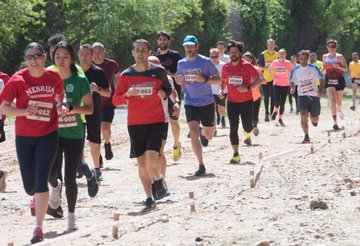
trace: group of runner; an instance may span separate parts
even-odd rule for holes
[[[304,134],[303,143],[310,143],[308,120],[309,116],[313,125],[317,126],[320,113],[320,96],[324,86],[328,94],[335,130],[339,129],[337,118],[343,118],[342,99],[345,82],[343,75],[348,69],[344,57],[336,51],[337,43],[334,39],[327,42],[328,53],[323,56],[323,66],[317,67],[316,54],[303,50],[297,54],[298,64],[286,59],[286,49],[275,50],[275,42],[272,38],[267,41],[267,50],[261,53],[258,60],[250,51],[244,52],[244,43],[232,40],[227,44],[218,41],[216,48],[209,50],[209,58],[198,53],[199,45],[198,39],[192,35],[186,36],[182,42],[186,57],[182,58],[178,52],[170,49],[170,34],[161,30],[157,35],[158,50],[153,55],[148,41],[143,39],[134,40],[132,53],[135,63],[121,73],[115,61],[105,58],[105,48],[101,43],[81,44],[77,56],[73,47],[63,35],[54,35],[49,40],[50,56],[54,64],[45,69],[46,53],[40,44],[32,42],[25,49],[26,66],[10,78],[2,73],[0,87],[1,114],[16,116],[16,148],[22,179],[26,193],[33,197],[33,205],[36,222],[31,243],[43,241],[42,226],[46,212],[56,217],[62,217],[61,198],[62,184],[65,180],[68,214],[68,230],[77,230],[75,211],[77,192],[76,176],[86,176],[89,196],[95,197],[103,179],[100,168],[105,164],[100,153],[101,133],[105,141],[105,160],[113,159],[110,139],[115,107],[127,103],[128,116],[127,121],[130,143],[130,158],[136,158],[141,182],[145,193],[145,211],[155,207],[155,202],[171,194],[165,181],[166,173],[166,159],[163,152],[170,122],[173,138],[173,160],[178,161],[181,157],[180,127],[178,120],[183,93],[186,119],[190,132],[191,144],[199,166],[193,174],[200,177],[206,173],[205,162],[202,150],[216,134],[215,124],[226,125],[224,116],[228,116],[230,127],[230,141],[233,153],[230,163],[240,163],[238,127],[240,118],[244,132],[246,145],[252,145],[251,134],[258,135],[259,110],[261,102],[260,84],[262,88],[265,105],[265,121],[278,119],[278,126],[285,126],[283,119],[287,95],[297,93],[296,108],[301,113],[301,124]],[[355,110],[356,92],[360,84],[360,65],[357,53],[353,53],[353,60],[350,64],[350,78],[353,84],[353,105],[350,109]],[[90,169],[83,157],[85,130],[89,144],[94,169]],[[5,191],[7,171],[0,171],[0,192]],[[1,116],[0,141],[6,139]],[[64,165],[64,180],[62,173],[63,155],[65,160]],[[113,82],[118,79],[116,87]]]

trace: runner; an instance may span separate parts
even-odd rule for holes
[[[295,111],[296,115],[298,115],[300,111],[298,107],[298,101],[297,86],[295,86],[295,90],[294,94],[291,94],[289,89],[288,97],[289,95],[290,112],[291,113],[292,113],[294,109],[293,106],[293,96],[295,100],[295,106],[296,104]],[[290,61],[294,67],[298,65],[298,62],[297,55],[292,55],[290,59]]]
[[[223,123],[222,128],[223,126],[224,129],[225,125],[226,107],[225,107],[227,95],[227,90],[221,94],[219,94],[221,90],[221,85],[216,84],[212,84],[214,85],[211,85],[211,88],[215,103],[214,108],[215,106],[215,115],[217,120],[220,124],[220,118]],[[219,74],[220,75],[222,68],[225,63],[219,60],[219,52],[217,48],[214,48],[210,50],[210,57],[211,61],[215,67],[216,67]],[[214,133],[215,137],[217,135],[216,124],[214,124]]]
[[[15,127],[17,155],[24,187],[27,194],[34,197],[36,216],[36,223],[31,243],[35,243],[43,241],[43,235],[42,226],[48,205],[49,197],[48,181],[49,175],[56,153],[58,142],[58,117],[57,110],[61,111],[61,103],[55,107],[55,101],[62,102],[64,89],[63,82],[58,73],[45,68],[46,54],[42,46],[36,42],[32,42],[25,48],[25,58],[27,67],[14,74],[6,85],[0,97],[2,101],[0,113],[7,115],[12,115],[16,117]],[[15,105],[10,104],[16,99]]]
[[[308,124],[309,112],[312,125],[316,127],[318,124],[321,107],[320,102],[320,97],[324,82],[323,75],[320,71],[316,66],[312,64],[308,64],[309,57],[309,53],[305,50],[301,50],[298,54],[300,65],[295,66],[291,73],[290,78],[291,84],[291,88],[290,92],[294,93],[295,89],[295,85],[298,85],[298,101],[300,110],[301,118],[301,126],[305,135],[302,143],[310,143]],[[320,86],[318,87],[316,82],[319,78],[320,82]]]
[[[105,72],[99,67],[93,64],[92,65],[93,50],[90,44],[84,44],[80,46],[78,53],[81,68],[85,71],[85,75],[88,80],[92,93],[94,108],[94,112],[90,115],[86,115],[86,119],[87,139],[89,141],[89,145],[92,158],[95,170],[96,177],[96,181],[99,182],[103,181],[102,174],[100,168],[100,160],[101,130],[101,110],[100,97],[109,97],[111,93],[108,81]],[[82,171],[86,176],[89,182],[92,175],[88,170],[89,169],[86,163],[82,163]],[[93,196],[95,194],[90,195],[90,191],[89,196]],[[90,184],[94,184],[91,181]]]
[[[186,55],[186,58],[184,58],[178,62],[176,77],[176,83],[183,85],[185,92],[185,108],[187,121],[190,131],[192,148],[198,161],[199,167],[194,176],[200,176],[204,175],[206,171],[203,159],[202,150],[202,146],[207,146],[209,140],[213,139],[214,129],[214,99],[211,90],[211,84],[220,84],[221,80],[216,68],[211,62],[210,59],[198,54],[199,45],[196,36],[189,35],[184,38],[183,44]],[[202,127],[199,126],[201,122]]]
[[[64,85],[66,96],[66,102],[63,103],[65,110],[59,117],[59,143],[56,156],[49,179],[50,187],[50,195],[49,204],[52,209],[56,209],[60,204],[60,194],[62,183],[58,176],[59,165],[62,166],[63,154],[65,161],[64,170],[65,190],[68,208],[68,215],[67,217],[68,225],[67,229],[70,231],[79,229],[76,224],[75,209],[78,191],[76,180],[76,173],[82,158],[83,140],[84,135],[83,128],[83,124],[79,114],[85,115],[93,113],[93,103],[88,81],[84,76],[79,74],[75,65],[76,55],[72,45],[64,41],[60,41],[56,46],[53,54],[55,64],[59,69],[59,73],[64,81]]]
[[[357,52],[353,52],[352,55],[352,60],[349,65],[350,79],[352,83],[352,100],[353,106],[350,107],[351,110],[355,111],[356,109],[355,105],[356,101],[357,90],[360,89],[360,68],[359,55]]]
[[[273,113],[274,105],[273,83],[273,78],[269,72],[268,69],[272,61],[273,61],[278,58],[278,54],[275,50],[275,41],[272,39],[268,39],[267,42],[267,50],[263,51],[260,55],[258,59],[258,63],[263,70],[263,74],[266,81],[266,84],[261,84],[263,92],[265,108],[265,122],[269,122],[270,118],[268,117]],[[269,107],[269,99],[270,101],[270,110]]]
[[[219,52],[219,60],[225,63],[229,61],[230,61],[230,56],[226,54],[225,53],[226,49],[226,45],[225,42],[221,41],[218,41],[216,45]]]
[[[347,65],[343,55],[336,52],[337,46],[337,41],[332,39],[327,41],[327,48],[329,53],[323,55],[323,61],[325,72],[325,88],[327,92],[328,97],[331,109],[332,117],[334,122],[333,129],[335,130],[339,130],[337,115],[340,119],[344,119],[344,114],[342,111],[342,101],[345,85],[345,80],[342,73],[348,71]]]
[[[105,97],[101,96],[101,108],[102,112],[101,121],[101,130],[102,136],[105,141],[104,145],[105,153],[105,159],[110,161],[113,157],[113,152],[111,148],[111,142],[110,144],[111,136],[111,125],[113,121],[115,109],[114,105],[112,103],[112,99],[114,92],[115,87],[113,81],[118,79],[120,75],[120,70],[117,62],[111,59],[105,58],[106,51],[103,44],[99,42],[95,42],[92,46],[93,52],[93,63],[103,69],[106,75],[108,82],[110,86],[111,93],[110,97]],[[100,168],[104,167],[103,166],[103,160],[100,154]]]
[[[168,193],[164,177],[161,173],[160,157],[159,155],[166,130],[166,120],[163,107],[161,101],[170,95],[171,89],[165,70],[161,67],[147,62],[151,52],[150,45],[145,39],[138,39],[133,44],[132,54],[135,60],[135,64],[123,71],[117,84],[113,99],[113,104],[117,106],[121,105],[125,103],[125,96],[128,100],[128,130],[131,143],[130,158],[137,158],[140,179],[146,196],[145,205],[145,211],[155,207],[155,203],[152,197],[154,195],[159,199],[163,198]],[[152,183],[155,183],[156,194],[152,194]]]
[[[253,122],[253,134],[258,137],[259,131],[258,127],[257,125],[259,121],[259,112],[261,104],[261,96],[259,86],[254,86],[251,91],[252,91],[253,103],[253,114],[252,118]],[[260,77],[261,82],[265,82],[264,78],[262,74],[262,69],[256,65],[256,57],[250,52],[248,51],[243,54],[243,59],[247,61],[253,65],[258,72]]]
[[[159,58],[161,64],[165,69],[168,75],[175,79],[176,70],[178,61],[182,59],[182,58],[178,52],[169,48],[171,35],[169,33],[164,31],[159,31],[157,34],[157,44],[159,48],[158,52],[153,55]],[[178,120],[178,116],[174,116],[170,113],[170,123],[174,140],[173,149],[173,159],[176,163],[181,157],[181,144],[179,140],[180,138],[180,128]],[[176,102],[179,106],[179,110],[180,110],[182,90],[181,91],[181,86],[175,83],[175,88],[177,92],[179,100]]]
[[[6,137],[4,129],[4,124],[6,117],[0,113],[0,143],[5,141],[6,139]],[[9,80],[11,78],[7,74],[0,71],[0,94],[5,86]],[[1,177],[5,177],[4,176],[0,176],[0,187],[1,187],[1,182],[2,178]],[[1,99],[0,101],[0,106],[1,104]],[[2,179],[5,180],[5,179],[6,178]],[[5,185],[6,187],[6,182]],[[0,189],[1,192],[1,188]]]
[[[271,115],[271,119],[274,120],[276,119],[278,113],[279,113],[278,118],[278,122],[280,126],[286,126],[283,122],[283,114],[285,110],[285,104],[287,96],[289,92],[289,76],[293,67],[292,63],[288,60],[286,60],[286,49],[280,49],[278,53],[279,58],[271,63],[269,68],[269,72],[274,79],[273,81],[274,101],[275,101],[274,106],[274,110]]]
[[[241,117],[242,126],[246,137],[244,143],[251,146],[251,134],[253,127],[253,122],[252,118],[253,112],[253,102],[252,89],[260,85],[261,82],[259,73],[252,64],[240,58],[243,51],[244,43],[232,40],[231,40],[227,46],[227,50],[230,55],[231,61],[224,65],[222,71],[222,80],[223,78],[222,88],[228,87],[228,100],[227,107],[230,126],[230,140],[234,154],[230,162],[232,164],[239,164],[241,160],[239,153],[239,138],[238,133],[239,121],[239,117]]]

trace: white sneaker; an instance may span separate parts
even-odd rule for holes
[[[6,189],[6,184],[7,186],[6,181],[8,174],[8,172],[7,171],[3,171],[3,175],[0,179],[0,193],[4,192]]]
[[[62,184],[60,179],[57,179],[58,183],[57,187],[52,187],[50,184],[50,193],[49,204],[52,209],[57,209],[60,205],[60,196],[61,186]]]
[[[75,215],[68,215],[67,219],[68,223],[68,226],[67,230],[69,231],[73,231],[78,230],[78,226],[76,224],[76,219]]]
[[[336,112],[338,113],[338,117],[342,120],[344,119],[344,113],[341,111]]]

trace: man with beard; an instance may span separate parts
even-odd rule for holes
[[[165,69],[168,75],[174,79],[177,68],[177,64],[182,58],[178,52],[169,48],[170,40],[171,37],[170,34],[164,31],[159,31],[157,35],[157,43],[159,48],[158,52],[153,55],[159,58],[161,64]],[[173,159],[175,162],[179,160],[181,156],[181,143],[179,142],[180,132],[180,127],[178,121],[178,116],[170,115],[170,123],[174,140],[173,151]],[[180,108],[181,90],[181,86],[175,83],[175,88],[179,97],[179,101],[174,103],[174,110],[177,110],[177,108]]]
[[[211,88],[211,84],[220,84],[221,80],[218,72],[216,68],[212,63],[209,58],[198,54],[199,45],[196,36],[189,35],[184,38],[183,45],[187,57],[179,61],[176,74],[176,83],[184,86],[185,92],[185,107],[187,122],[190,130],[191,142],[193,150],[197,158],[199,164],[199,168],[195,173],[196,176],[200,176],[204,175],[206,171],[203,159],[201,143],[205,147],[213,137],[214,131],[214,100]],[[203,128],[199,127],[200,123],[202,124]]]

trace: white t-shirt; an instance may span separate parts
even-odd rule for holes
[[[221,84],[212,84],[211,86],[212,94],[214,95],[218,95],[219,93],[219,91]],[[225,63],[221,61],[219,61],[219,64],[215,66],[218,71],[218,72],[221,77],[221,72],[222,68]]]
[[[229,61],[230,60],[230,56],[226,54],[221,55],[223,56],[219,56],[219,60],[225,63]]]
[[[316,81],[324,76],[316,66],[312,64],[308,64],[308,66],[304,67],[300,65],[295,66],[291,73],[290,77],[290,81],[294,83],[298,86],[298,95],[301,96],[318,96],[318,87]]]

